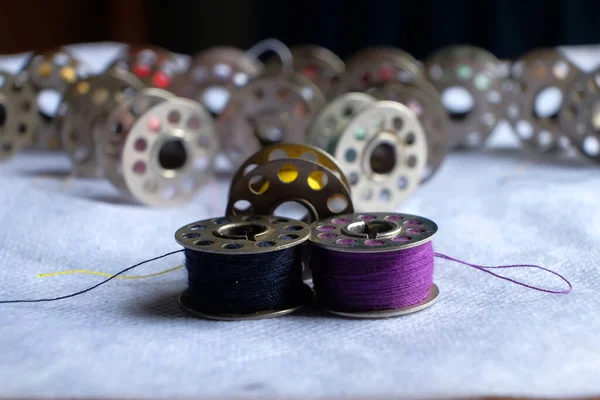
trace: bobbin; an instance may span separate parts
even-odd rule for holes
[[[399,251],[422,245],[432,240],[438,229],[437,225],[431,220],[415,215],[395,213],[370,213],[366,214],[349,214],[328,218],[312,223],[310,241],[312,245],[331,251],[364,254],[369,254]],[[419,311],[432,305],[437,299],[439,295],[439,288],[434,283],[427,298],[416,304],[407,307],[383,310],[354,312],[331,310],[325,310],[336,315],[354,318],[383,318],[403,315]]]
[[[283,75],[260,77],[234,93],[230,101],[216,123],[224,152],[235,169],[246,159],[262,147],[270,144],[282,142],[305,143],[306,130],[311,121],[313,114],[310,103],[302,94],[300,85]]]
[[[507,110],[507,114],[509,121],[515,130],[519,138],[531,148],[540,152],[548,152],[554,150],[560,145],[565,145],[569,142],[566,133],[562,131],[558,117],[558,113],[549,116],[538,115],[535,105],[537,95],[544,90],[553,87],[560,90],[562,99],[568,98],[566,91],[579,74],[578,68],[564,57],[556,49],[539,49],[527,53],[513,64],[510,77],[517,83],[512,86],[515,92],[512,97],[514,100]]]
[[[158,88],[148,88],[140,91],[134,96],[125,100],[110,112],[103,125],[95,125],[99,128],[94,131],[94,137],[97,153],[96,157],[99,168],[104,176],[117,188],[124,192],[128,191],[123,174],[121,162],[123,148],[123,144],[130,133],[135,122],[151,108],[158,104],[175,97],[172,93]]]
[[[370,94],[359,92],[351,92],[340,95],[328,103],[316,116],[310,125],[307,142],[313,145],[321,148],[332,154],[343,130],[357,113],[375,103],[378,100]]]
[[[384,82],[397,80],[405,82],[424,79],[423,73],[419,67],[417,60],[408,53],[402,50],[392,47],[380,46],[382,47],[373,47],[362,50],[352,56],[346,63],[346,71],[340,75],[340,80],[336,90],[337,95],[349,92],[364,91],[370,87],[379,85]]]
[[[427,144],[426,137],[415,113],[403,104],[390,101],[380,101],[362,111],[347,125],[339,139],[333,154],[350,182],[355,207],[359,210],[389,209],[400,205],[415,192],[424,176],[427,158]]]
[[[423,182],[432,177],[441,165],[448,151],[449,137],[448,139],[449,123],[448,116],[437,92],[428,82],[420,81],[414,84],[401,82],[388,82],[367,92],[380,100],[388,100],[397,102],[405,105],[413,111],[417,116],[423,128],[427,141],[427,164]]]
[[[31,144],[38,121],[37,116],[37,105],[31,85],[18,85],[17,78],[9,73],[0,71],[0,161],[6,160],[10,158],[19,150],[23,147]]]
[[[189,224],[179,229],[175,234],[175,240],[183,247],[198,252],[211,253],[226,256],[266,254],[284,250],[300,245],[308,240],[311,232],[310,228],[307,224],[293,219],[270,216],[248,215],[250,216],[229,216],[204,220]],[[303,301],[287,309],[271,310],[249,314],[208,314],[201,311],[194,305],[187,290],[184,290],[179,298],[180,305],[187,311],[200,317],[218,320],[244,320],[268,318],[280,316],[294,312],[303,306]],[[304,285],[306,292],[305,299],[312,297],[312,291]]]
[[[244,86],[251,80],[260,75],[263,69],[262,63],[258,60],[248,56],[242,50],[232,47],[215,47],[202,51],[194,56],[189,69],[185,72],[175,77],[172,88],[173,92],[179,96],[193,99],[203,104],[205,108],[215,115],[220,114],[235,91]]]
[[[572,144],[584,155],[596,162],[600,162],[600,68],[587,74],[581,73],[571,84],[565,91],[563,103],[559,116],[561,126],[564,133],[568,135]]]
[[[449,131],[449,143],[450,149],[463,148],[474,148],[482,146],[495,128],[502,115],[502,90],[497,70],[499,62],[491,53],[479,47],[461,45],[447,47],[437,51],[427,58],[425,65],[426,76],[441,95],[444,103],[444,98],[452,92],[448,90],[458,87],[468,92],[472,100],[472,105],[470,109],[455,113],[446,106],[447,112],[450,118]]]
[[[317,220],[328,216],[351,212],[353,206],[349,189],[341,178],[327,168],[317,163],[299,158],[286,158],[270,161],[258,166],[241,177],[237,181],[230,189],[226,215],[246,215],[250,214],[265,215],[271,215],[279,205],[291,201],[297,202],[306,207],[312,220]]]
[[[106,71],[117,70],[130,72],[142,81],[145,85],[162,89],[171,89],[175,75],[183,73],[185,69],[185,61],[183,61],[175,54],[161,47],[150,45],[127,45],[114,60]]]
[[[37,104],[37,117],[36,130],[34,134],[34,146],[46,150],[57,150],[61,148],[60,133],[61,115],[53,109],[40,109],[40,96],[45,93],[52,95],[56,98],[44,99],[50,101],[60,101],[67,89],[77,81],[90,75],[90,68],[78,59],[67,48],[61,47],[38,53],[32,54],[18,75],[17,85],[23,88],[24,92],[33,93],[32,97],[26,101]],[[31,86],[31,89],[25,89],[26,86]],[[50,104],[45,104],[50,107]]]
[[[214,122],[210,114],[198,103],[192,100],[180,98],[173,98],[162,102],[146,111],[134,124],[124,142],[121,159],[123,175],[130,194],[142,204],[153,206],[173,206],[188,202],[213,176],[215,159],[219,149]]]
[[[86,177],[95,177],[98,173],[94,135],[94,131],[103,125],[109,113],[124,100],[131,96],[144,87],[143,83],[133,75],[123,70],[115,69],[100,75],[96,75],[81,80],[67,90],[60,108],[62,119],[60,134],[64,149],[73,163],[73,171],[77,176]]]

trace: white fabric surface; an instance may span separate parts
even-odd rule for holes
[[[575,288],[570,295],[549,295],[513,285],[467,267],[446,261],[436,261],[435,280],[442,292],[438,303],[425,311],[399,318],[369,321],[343,319],[308,310],[277,319],[245,322],[216,322],[190,318],[177,307],[176,296],[186,286],[184,270],[146,280],[118,280],[80,297],[52,303],[0,305],[0,395],[11,397],[206,397],[261,396],[277,397],[350,396],[443,397],[504,394],[566,397],[600,393],[600,322],[599,307],[600,213],[598,209],[600,174],[597,167],[574,158],[533,155],[517,147],[505,125],[493,138],[487,151],[451,154],[437,175],[399,210],[432,218],[441,227],[434,241],[435,250],[479,264],[538,263],[568,276]],[[97,180],[60,181],[69,173],[69,163],[63,155],[21,153],[0,167],[0,299],[55,297],[80,290],[104,278],[83,275],[36,278],[36,274],[80,267],[112,273],[145,259],[178,249],[172,236],[177,228],[192,221],[225,212],[227,175],[207,187],[191,205],[175,209],[151,209],[126,202],[108,182]],[[549,274],[518,270],[506,274],[547,288],[562,288],[564,284]],[[135,275],[154,272],[182,263],[183,255],[178,254],[132,271]],[[518,177],[513,173],[524,161],[528,162]]]

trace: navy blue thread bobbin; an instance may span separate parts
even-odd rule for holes
[[[176,241],[185,248],[186,266],[188,273],[188,288],[180,295],[179,302],[186,311],[204,318],[222,320],[240,320],[276,317],[290,313],[300,308],[312,298],[312,292],[302,281],[302,266],[301,259],[303,244],[310,237],[310,227],[301,221],[273,216],[228,216],[191,223],[179,229],[175,235]]]

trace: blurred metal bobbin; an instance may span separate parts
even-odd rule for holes
[[[350,182],[355,207],[359,210],[393,209],[401,205],[411,195],[415,192],[424,176],[427,160],[427,143],[425,133],[414,112],[402,104],[390,101],[380,101],[361,111],[345,128],[332,154],[338,161]]]
[[[313,120],[310,127],[307,140],[310,144],[314,145],[332,154],[343,130],[356,114],[374,103],[378,100],[370,94],[359,92],[351,92],[340,95],[328,103],[316,116]]]
[[[243,87],[262,72],[263,66],[259,60],[248,56],[242,50],[232,47],[215,47],[202,51],[194,56],[187,71],[175,77],[172,90],[176,95],[196,100],[205,106],[214,116],[221,113],[234,92]]]
[[[312,119],[313,111],[309,102],[303,95],[301,86],[282,75],[258,78],[234,93],[229,103],[217,121],[218,130],[224,152],[235,170],[247,158],[258,151],[261,147],[280,142],[305,143],[306,131]]]
[[[508,106],[507,115],[520,140],[536,151],[543,152],[548,152],[568,143],[568,138],[562,128],[558,117],[563,100],[569,96],[566,92],[570,86],[580,73],[577,67],[566,59],[562,54],[555,49],[539,49],[530,52],[519,58],[512,66],[511,77],[514,81],[512,98],[513,102]]]
[[[140,118],[150,109],[156,105],[175,97],[172,93],[158,88],[150,88],[139,91],[135,96],[125,100],[110,112],[103,125],[97,125],[98,129],[94,130],[94,139],[96,143],[97,159],[98,166],[102,173],[114,186],[123,191],[127,192],[127,186],[123,174],[121,161],[123,146],[133,127],[136,121]]]
[[[427,165],[423,179],[425,181],[432,177],[441,165],[448,151],[448,142],[449,120],[445,109],[440,100],[439,94],[435,90],[429,83],[422,81],[413,84],[398,82],[388,82],[367,92],[380,100],[388,100],[397,102],[405,105],[409,108],[417,115],[425,133],[427,141]]]
[[[68,49],[61,47],[38,53],[32,54],[18,75],[17,83],[19,87],[31,86],[33,91],[33,97],[28,101],[37,103],[37,117],[36,130],[34,134],[34,147],[46,150],[57,150],[62,147],[60,135],[61,116],[58,107],[64,94],[70,86],[90,75],[90,68],[79,60]],[[29,92],[29,88],[23,90]]]
[[[124,142],[122,153],[122,171],[129,193],[142,204],[153,206],[172,206],[187,203],[214,175],[214,161],[219,149],[214,122],[210,114],[197,102],[180,98],[174,98],[162,102],[146,111],[134,124]]]
[[[502,115],[502,91],[498,71],[499,62],[492,54],[481,48],[463,45],[447,47],[437,51],[427,58],[425,65],[426,76],[442,96],[442,101],[450,118],[449,143],[451,149],[462,148],[474,148],[482,146],[495,128]]]
[[[96,177],[98,173],[94,133],[103,124],[109,113],[123,101],[132,96],[145,85],[137,78],[128,72],[120,70],[112,70],[103,74],[89,77],[78,82],[66,91],[60,111],[63,116],[60,133],[64,149],[73,163],[73,168],[75,175],[83,177]]]
[[[582,73],[573,81],[569,87],[564,90],[565,93],[564,102],[559,115],[560,122],[563,132],[568,135],[572,144],[584,155],[596,162],[600,162],[600,68],[587,74]]]

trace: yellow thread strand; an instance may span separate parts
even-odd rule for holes
[[[72,269],[70,270],[60,271],[48,273],[41,273],[36,275],[37,278],[58,276],[62,275],[77,274],[85,274],[96,275],[106,277],[110,277],[115,274],[103,272],[84,269]],[[184,267],[184,264],[159,272],[146,275],[132,276],[124,276],[120,275],[115,278],[117,279],[142,279],[154,277],[166,274],[180,269]]]

